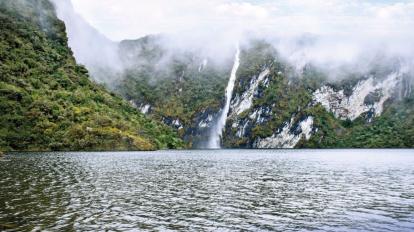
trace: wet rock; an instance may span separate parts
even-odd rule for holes
[[[253,99],[256,94],[257,94],[259,85],[270,73],[270,70],[267,68],[256,77],[252,78],[249,84],[249,86],[247,90],[243,92],[244,93],[240,96],[236,96],[236,97],[232,102],[232,115],[238,115],[251,108],[253,104]]]
[[[283,127],[278,129],[275,134],[270,137],[262,139],[258,138],[254,145],[255,148],[264,148],[268,149],[277,148],[294,148],[299,142],[303,138],[309,140],[313,132],[313,128],[314,118],[310,116],[296,124],[294,124],[294,117],[288,122],[284,123]]]
[[[317,90],[313,95],[314,104],[320,103],[327,110],[333,112],[337,118],[344,120],[349,119],[354,120],[363,114],[371,111],[375,112],[374,116],[380,116],[383,111],[384,103],[391,98],[394,91],[401,78],[401,74],[398,72],[388,75],[384,81],[376,82],[374,78],[370,77],[357,83],[352,90],[352,93],[348,96],[343,89],[338,91],[329,86],[324,86]]]

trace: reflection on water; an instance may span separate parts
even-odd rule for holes
[[[414,231],[414,150],[376,150],[274,151],[216,150],[211,151],[165,151],[145,153],[51,153],[13,154],[0,161],[0,231],[25,231],[58,230],[62,231],[107,230],[123,231],[138,230],[226,230],[281,231],[311,230],[334,231]]]

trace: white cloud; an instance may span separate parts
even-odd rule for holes
[[[408,29],[408,26],[413,26],[414,16],[414,3],[410,1],[365,1],[351,0],[347,1],[337,0],[281,0],[277,1],[203,0],[150,0],[72,0],[75,8],[84,18],[99,30],[111,38],[117,40],[140,37],[148,34],[195,30],[211,30],[217,27],[224,28],[236,27],[243,30],[250,30],[260,28],[278,30],[278,28],[289,31],[298,32],[325,33],[344,30],[349,33],[367,31],[373,31],[385,33]]]
[[[76,11],[93,26],[102,33],[113,40],[134,39],[150,34],[166,33],[171,35],[164,45],[173,49],[191,49],[202,50],[208,56],[217,60],[222,60],[233,56],[235,42],[257,37],[264,38],[273,42],[281,54],[299,64],[311,61],[325,67],[335,67],[360,61],[362,56],[372,59],[380,52],[391,56],[396,55],[408,57],[414,56],[414,0],[255,0],[99,0],[71,0]],[[303,35],[317,36],[318,40],[306,47],[297,48],[297,38]],[[82,33],[74,28],[69,28],[73,33],[70,39],[75,46],[78,42],[83,47],[85,40],[78,36]],[[96,55],[92,53],[86,59],[92,59]],[[71,19],[67,19],[67,25],[71,25]],[[53,0],[58,3],[67,0]],[[100,50],[101,44],[95,47]],[[65,7],[61,7],[62,11],[66,11]]]

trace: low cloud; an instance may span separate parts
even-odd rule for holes
[[[234,46],[238,43],[242,44],[252,39],[264,39],[272,43],[286,59],[298,66],[309,62],[329,70],[333,70],[344,65],[350,66],[363,63],[368,63],[380,55],[390,57],[398,57],[412,61],[414,52],[414,1],[334,0],[182,0],[178,1],[162,0],[72,0],[73,10],[89,24],[104,35],[96,37],[96,30],[93,34],[82,22],[77,21],[74,13],[67,13],[69,0],[55,0],[59,10],[59,15],[67,24],[72,47],[81,63],[91,63],[97,59],[96,54],[101,54],[98,59],[107,61],[117,67],[122,67],[117,62],[112,43],[106,37],[114,41],[133,39],[152,34],[164,34],[168,35],[163,44],[169,49],[201,51],[202,54],[218,61],[225,60],[234,55]]]

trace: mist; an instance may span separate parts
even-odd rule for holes
[[[398,59],[412,70],[414,49],[414,1],[379,1],[299,0],[287,1],[247,0],[243,1],[223,0],[185,0],[173,2],[166,0],[143,1],[127,0],[84,1],[78,0],[54,0],[59,17],[66,23],[70,45],[78,61],[88,67],[94,79],[110,84],[116,73],[121,73],[128,65],[119,58],[118,46],[120,41],[126,39],[136,39],[149,35],[162,35],[157,41],[166,52],[162,63],[168,62],[172,54],[191,52],[207,59],[215,65],[228,64],[230,59],[235,55],[236,45],[249,46],[250,41],[258,39],[267,41],[275,47],[280,55],[299,70],[307,64],[311,64],[327,72],[330,77],[338,79],[342,70],[350,70],[363,73],[369,70],[372,64],[382,60],[386,63],[393,59]],[[112,75],[105,75],[108,71]]]
[[[58,17],[65,22],[67,32],[69,40],[69,45],[74,53],[77,62],[86,66],[91,74],[91,75],[96,81],[110,85],[114,82],[113,78],[123,71],[123,66],[118,53],[118,43],[109,39],[85,21],[83,17],[77,13],[76,13],[70,0],[52,0],[52,2],[55,6]]]

